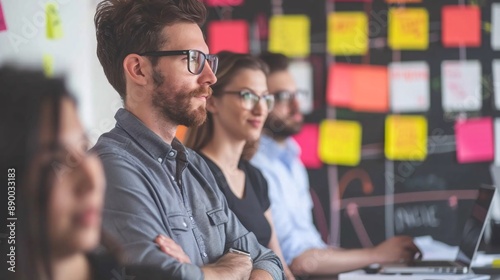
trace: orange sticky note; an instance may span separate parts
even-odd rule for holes
[[[391,48],[397,50],[425,50],[428,48],[429,38],[429,18],[427,10],[423,8],[390,8],[388,18],[389,23],[388,34],[388,43]]]
[[[175,137],[180,141],[182,142],[184,141],[187,130],[187,127],[182,125],[179,125],[177,128]]]
[[[457,161],[460,163],[481,162],[488,161],[492,161],[494,157],[493,130],[493,122],[491,117],[485,117],[483,118],[479,118],[459,121],[455,124]]]
[[[422,161],[426,158],[427,152],[427,126],[427,120],[422,116],[393,115],[387,117],[385,123],[385,154],[388,159],[393,160],[401,160]]]
[[[208,28],[208,42],[210,53],[216,53],[223,50],[230,51],[238,53],[248,53],[249,47],[248,23],[243,20],[230,20],[226,21],[213,21],[209,23]]]
[[[323,165],[318,155],[318,146],[319,128],[317,124],[304,124],[300,132],[293,137],[301,148],[301,153],[300,158],[304,165],[308,168],[319,168]]]
[[[270,21],[269,44],[268,48],[270,52],[280,53],[292,57],[304,57],[309,55],[310,51],[310,19],[305,15],[276,15],[271,17]]]
[[[0,31],[4,31],[8,29],[7,28],[5,17],[3,11],[2,5],[0,1]]]
[[[238,6],[242,5],[244,1],[242,0],[206,0],[203,2],[205,2],[207,6]]]
[[[327,90],[327,97],[328,105],[351,108],[352,110],[368,112],[387,112],[389,107],[388,103],[388,74],[387,67],[383,66],[361,65],[349,65],[338,63],[330,66],[330,69]]]
[[[450,5],[442,7],[442,42],[445,47],[458,47],[462,46],[467,47],[479,47],[481,44],[481,17],[480,8],[477,6]]]
[[[320,123],[319,142],[319,155],[322,161],[329,164],[334,164],[352,166],[358,165],[361,157],[361,140],[362,133],[361,126],[358,122],[352,121],[329,120],[325,120]]]
[[[365,13],[361,12],[336,12],[328,14],[327,48],[330,53],[336,55],[363,55],[367,52],[369,43],[368,36],[368,19]]]

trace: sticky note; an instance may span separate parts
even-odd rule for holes
[[[495,165],[500,165],[500,118],[495,118],[494,123],[494,138],[495,160]]]
[[[309,55],[310,51],[310,19],[305,15],[276,15],[271,17],[270,21],[269,42],[268,50],[271,52],[281,53],[291,57],[304,57]]]
[[[492,161],[494,157],[493,136],[493,125],[491,117],[485,117],[481,118],[471,119],[458,121],[455,125],[456,150],[458,163],[463,163]]]
[[[43,71],[46,77],[52,77],[54,74],[54,59],[52,55],[48,54],[43,54],[42,61],[42,63]]]
[[[209,6],[213,7],[216,6],[239,6],[243,4],[244,0],[205,0],[206,5]]]
[[[361,140],[362,132],[361,125],[357,122],[353,121],[333,120],[325,120],[320,123],[319,142],[319,155],[321,160],[327,164],[331,164],[351,166],[355,166],[359,164],[361,156]]]
[[[2,4],[0,1],[0,31],[5,31],[7,30],[7,26],[5,17],[3,11]]]
[[[301,113],[306,114],[311,113],[314,107],[313,100],[313,70],[311,65],[308,61],[298,60],[290,62],[288,69],[294,79],[297,87],[302,93],[298,96],[298,102]]]
[[[497,110],[500,110],[500,61],[499,59],[495,59],[492,63],[493,88],[494,96],[495,106]]]
[[[390,105],[392,112],[408,112],[427,111],[430,106],[430,96],[429,67],[426,62],[420,61],[422,62],[394,62],[389,64],[390,98]]]
[[[187,127],[182,125],[179,125],[177,128],[175,137],[180,141],[182,142],[184,141],[187,130]]]
[[[208,25],[208,42],[210,53],[216,53],[223,50],[230,51],[238,53],[249,53],[249,36],[248,29],[249,31],[248,23],[243,20],[228,20],[226,21],[211,21]]]
[[[368,37],[369,33],[368,28],[368,19],[366,14],[362,12],[337,12],[328,14],[327,49],[331,55],[362,55],[366,54],[369,46],[369,41]]]
[[[400,160],[423,161],[427,155],[427,135],[428,127],[426,118],[422,116],[394,115],[389,115],[385,121],[385,154],[388,159],[393,160]]]
[[[46,37],[53,40],[62,38],[63,36],[62,22],[59,13],[58,8],[56,4],[52,2],[46,4]]]
[[[293,137],[298,144],[301,148],[301,153],[300,158],[304,165],[308,168],[321,168],[322,164],[318,154],[318,148],[319,126],[316,124],[304,124],[300,132]]]
[[[500,3],[493,3],[492,5],[491,20],[491,45],[493,50],[500,50]]]
[[[443,61],[441,65],[442,83],[442,103],[444,111],[471,111],[480,110],[482,105],[481,94],[482,90],[481,83],[481,65],[479,61],[473,60],[468,61]]]
[[[333,106],[346,107],[356,111],[371,112],[388,112],[388,74],[387,67],[382,66],[364,65],[354,65],[337,63],[330,66],[327,88],[327,103]]]
[[[391,48],[397,50],[425,50],[428,48],[429,40],[429,16],[427,10],[423,8],[389,8],[388,23],[388,43]]]
[[[350,108],[352,101],[352,89],[351,89],[354,84],[354,74],[355,66],[348,64],[337,63],[330,65],[329,70],[327,84],[327,102],[330,106],[334,106]]]
[[[442,7],[442,42],[445,47],[458,47],[462,46],[467,47],[479,47],[481,44],[481,18],[480,9],[478,6],[450,5]]]

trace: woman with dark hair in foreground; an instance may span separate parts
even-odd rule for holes
[[[105,279],[163,279],[169,278],[163,272],[153,269],[141,267],[125,267],[121,266],[116,253],[112,254],[111,247],[107,241],[106,252],[100,254],[95,251],[101,240],[101,218],[105,181],[101,164],[97,156],[88,152],[88,140],[77,115],[75,100],[68,93],[62,79],[46,79],[40,71],[23,71],[3,66],[0,70],[0,144],[2,173],[6,172],[9,179],[8,190],[15,191],[16,239],[16,257],[15,268],[7,272],[7,279],[52,279],[56,280]]]

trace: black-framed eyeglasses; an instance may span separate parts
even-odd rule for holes
[[[275,98],[276,103],[287,103],[298,98],[303,98],[307,96],[308,95],[308,91],[304,90],[290,91],[285,90],[281,90],[276,92],[272,94]]]
[[[261,96],[260,96],[256,94],[250,90],[246,89],[243,89],[239,91],[225,91],[222,93],[235,94],[239,94],[240,97],[242,101],[242,105],[245,109],[249,110],[253,110],[260,101],[261,99],[265,101],[267,111],[271,111],[273,109],[275,102],[275,98],[273,95],[269,94],[265,94]]]
[[[206,61],[208,61],[210,67],[213,73],[215,74],[217,70],[218,66],[218,56],[211,54],[206,54],[198,50],[172,50],[168,51],[149,51],[138,54],[141,56],[147,56],[158,57],[167,56],[186,55],[188,60],[187,66],[189,72],[195,75],[199,75],[203,71]]]

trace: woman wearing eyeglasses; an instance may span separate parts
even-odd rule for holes
[[[288,279],[295,279],[283,259],[279,244],[274,233],[266,182],[261,172],[248,162],[252,155],[252,143],[256,143],[261,133],[265,119],[274,105],[274,96],[269,94],[267,89],[266,76],[268,72],[267,66],[260,60],[250,55],[227,52],[218,52],[219,61],[216,84],[212,86],[213,94],[207,101],[207,120],[202,126],[190,128],[186,133],[185,145],[197,151],[207,162],[228,202],[229,206],[248,230],[254,233],[261,244],[273,250],[281,259]]]

